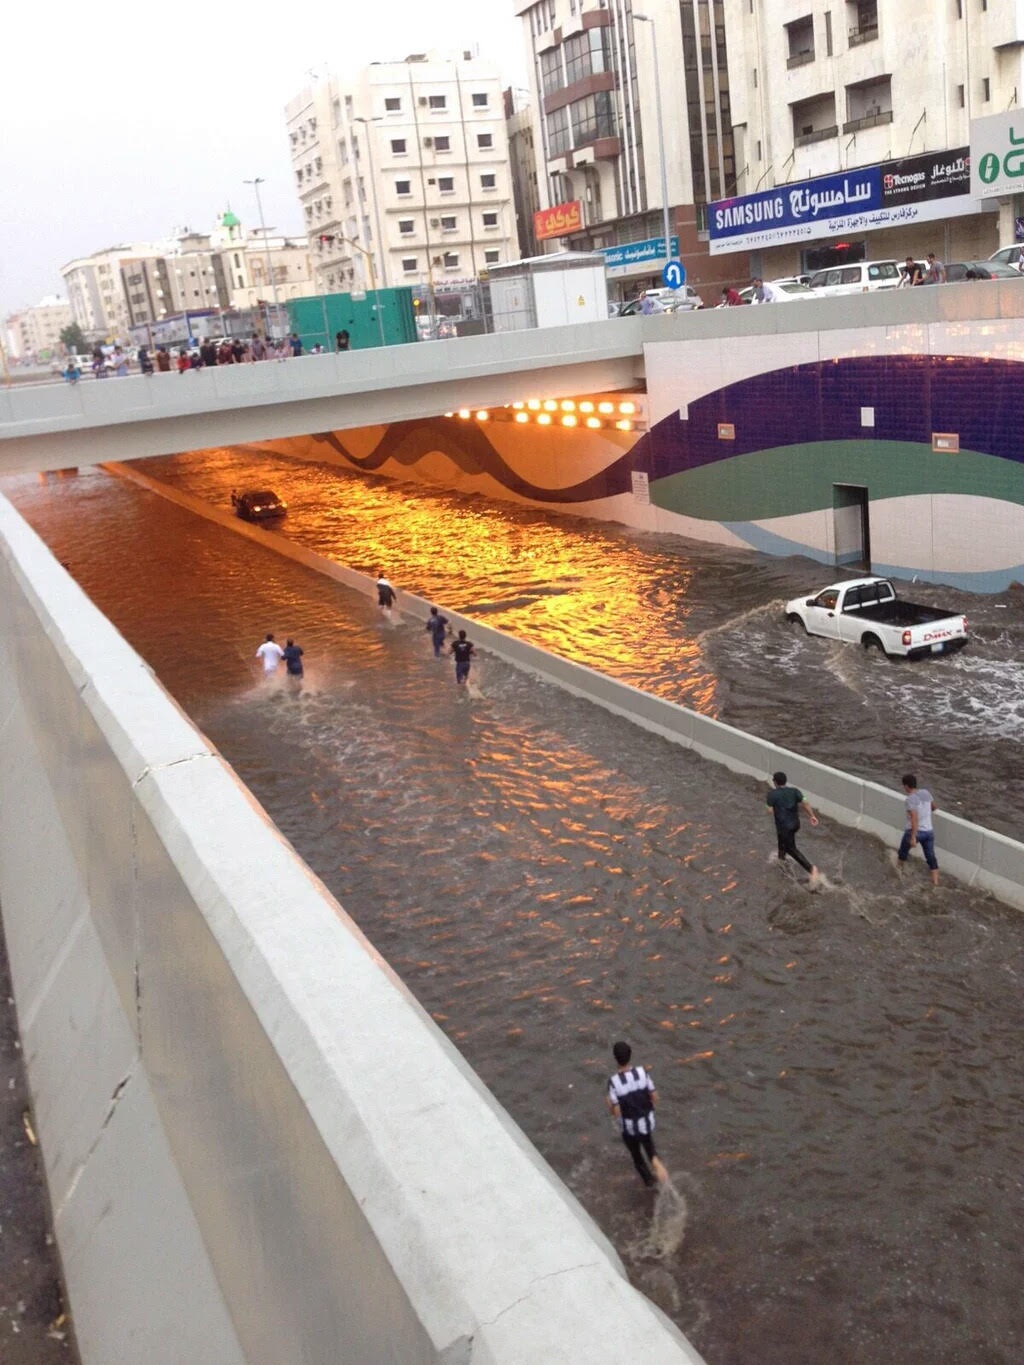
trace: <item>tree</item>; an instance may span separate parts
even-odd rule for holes
[[[82,330],[77,322],[72,322],[60,331],[60,339],[66,349],[70,353],[84,354],[88,349],[86,339]]]

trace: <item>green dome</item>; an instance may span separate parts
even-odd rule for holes
[[[241,225],[238,217],[229,209],[221,216],[221,225],[226,228],[235,228]]]

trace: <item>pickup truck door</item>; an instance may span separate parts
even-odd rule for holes
[[[807,599],[806,614],[807,627],[810,633],[836,639],[840,638],[839,621],[839,593],[825,590],[812,599]]]

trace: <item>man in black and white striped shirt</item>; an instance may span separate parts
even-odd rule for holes
[[[622,1138],[645,1185],[652,1188],[656,1183],[654,1168],[660,1179],[662,1170],[653,1141],[655,1122],[656,1091],[653,1080],[646,1068],[639,1066],[629,1067],[632,1051],[628,1043],[620,1041],[613,1045],[613,1054],[619,1069],[609,1078],[607,1098],[609,1110],[619,1122]]]

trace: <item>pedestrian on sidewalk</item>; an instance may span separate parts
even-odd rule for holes
[[[910,850],[916,845],[920,846],[929,870],[932,886],[939,886],[939,867],[934,847],[933,812],[937,809],[929,789],[918,788],[916,774],[908,773],[901,778],[905,796],[906,827],[897,854],[899,869],[901,873],[909,857]]]
[[[796,847],[796,835],[800,828],[800,809],[806,813],[812,826],[817,826],[819,820],[799,789],[788,784],[785,772],[778,771],[773,774],[773,789],[766,794],[766,803],[772,810],[775,822],[778,845],[778,860],[783,861],[789,856],[808,872],[811,886],[816,883],[819,876],[818,870]]]
[[[628,1043],[618,1040],[612,1049],[618,1070],[609,1077],[607,1093],[608,1110],[618,1122],[622,1139],[645,1186],[650,1188],[666,1178],[665,1169],[658,1157],[653,1138],[655,1123],[656,1089],[649,1071],[643,1066],[630,1066],[632,1050]]]

